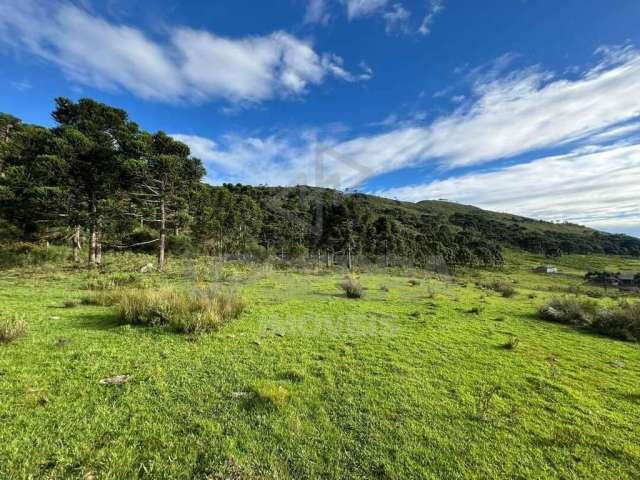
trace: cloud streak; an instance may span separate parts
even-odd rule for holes
[[[249,103],[304,94],[310,86],[318,85],[331,76],[348,81],[358,81],[370,78],[370,72],[352,74],[345,69],[341,58],[332,54],[318,54],[310,43],[282,31],[259,37],[231,38],[222,37],[210,32],[182,27],[171,28],[163,42],[156,41],[137,28],[111,23],[67,2],[28,0],[17,2],[0,0],[0,42],[19,51],[25,51],[59,66],[68,76],[79,83],[103,89],[125,89],[142,98],[169,102],[219,99]]]
[[[425,184],[388,189],[375,192],[382,196],[410,201],[418,201],[426,199],[445,199],[499,211],[505,211],[524,216],[548,220],[569,221],[600,228],[640,226],[640,144],[632,145],[616,145],[586,153],[579,151],[565,155],[548,157],[494,171],[475,173],[435,181]]]
[[[389,0],[342,0],[347,9],[347,15],[350,20],[353,19],[370,15],[384,8],[387,4]]]

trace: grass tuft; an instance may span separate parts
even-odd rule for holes
[[[115,304],[119,292],[99,291],[92,291],[87,295],[86,295],[80,299],[80,304],[87,306],[111,306]]]
[[[189,292],[177,290],[165,290],[153,291],[132,289],[123,291],[118,295],[119,313],[120,318],[124,323],[154,326],[167,325],[179,332],[194,334],[213,331],[218,329],[229,320],[236,318],[241,314],[245,307],[245,301],[236,293],[210,290],[204,291]]]
[[[27,334],[28,326],[27,322],[19,316],[15,314],[12,315],[0,316],[0,343],[8,343]]]
[[[301,371],[296,369],[292,369],[282,373],[280,376],[281,379],[289,381],[295,383],[302,383],[305,379],[305,374]]]
[[[516,291],[514,287],[508,283],[500,280],[494,280],[487,283],[482,284],[483,287],[494,291],[501,294],[505,298],[509,298],[513,297],[516,293]]]
[[[507,341],[504,345],[503,343],[503,348],[507,350],[514,350],[518,347],[520,342],[518,337],[514,335],[510,334]]]
[[[358,280],[353,277],[348,277],[340,283],[339,286],[345,293],[348,298],[357,299],[364,297],[364,289]]]

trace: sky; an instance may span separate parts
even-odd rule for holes
[[[606,231],[640,235],[640,0],[319,0],[221,1],[207,0],[0,0],[0,109],[33,124],[54,125],[50,115],[55,97],[89,97],[128,110],[130,117],[148,131],[162,130],[187,143],[207,167],[207,181],[275,185],[307,184],[359,191],[407,201],[443,199],[555,222],[574,222]]]

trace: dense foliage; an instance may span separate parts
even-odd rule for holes
[[[332,190],[300,186],[284,188],[235,185],[211,186],[201,182],[205,172],[201,161],[192,157],[188,147],[162,132],[151,134],[140,129],[124,111],[85,98],[74,102],[60,97],[52,114],[57,126],[50,128],[28,125],[10,115],[0,113],[0,244],[42,241],[72,245],[77,262],[84,243],[88,264],[100,264],[102,249],[157,250],[160,270],[164,267],[164,251],[264,258],[275,256],[292,261],[303,259],[346,264],[373,262],[388,265],[401,264],[438,269],[447,266],[500,266],[503,262],[502,245],[553,256],[569,253],[600,253],[640,255],[640,240],[622,235],[611,235],[575,226],[560,226],[443,202],[406,203],[359,194],[347,194]]]

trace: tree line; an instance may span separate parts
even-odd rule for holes
[[[591,239],[533,234],[475,215],[437,213],[391,200],[312,187],[260,187],[241,185],[212,186],[203,182],[205,171],[202,161],[192,156],[188,147],[163,132],[145,132],[122,110],[89,99],[73,100],[57,98],[52,116],[56,125],[51,128],[27,124],[8,114],[0,114],[0,243],[45,241],[70,244],[75,261],[80,262],[83,249],[86,263],[93,268],[101,263],[104,250],[132,249],[136,251],[156,251],[160,271],[165,267],[167,252],[266,258],[311,259],[329,264],[340,262],[351,268],[355,262],[377,262],[385,265],[410,264],[420,267],[455,266],[498,266],[503,264],[503,244],[551,255],[603,250],[607,253],[640,254],[640,240],[609,235]]]

